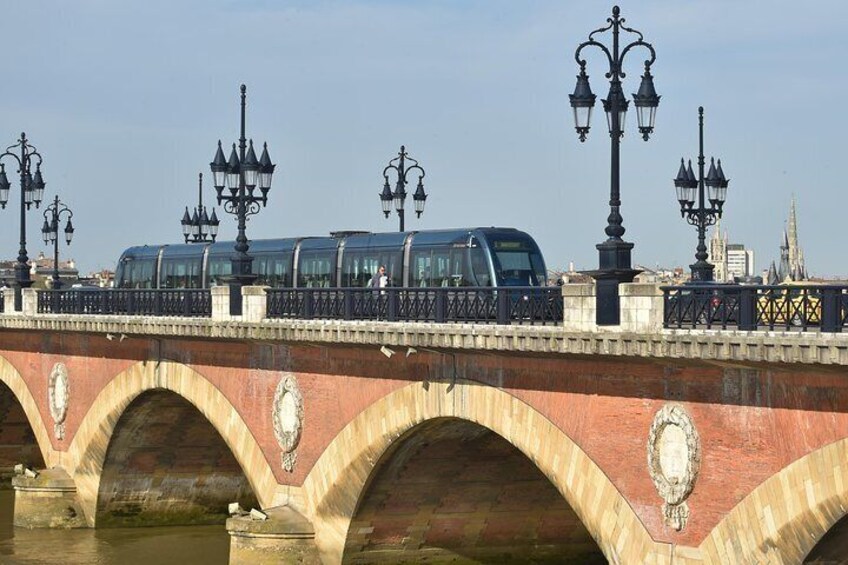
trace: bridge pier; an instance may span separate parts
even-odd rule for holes
[[[67,529],[88,527],[77,494],[77,490],[73,480],[64,469],[58,467],[40,472],[34,477],[22,475],[13,477],[12,484],[15,491],[14,522],[15,527]]]
[[[286,505],[265,510],[266,520],[257,520],[248,515],[228,519],[226,525],[230,538],[230,565],[264,565],[294,563],[311,565],[321,563],[315,540],[315,532],[313,526],[302,514]]]

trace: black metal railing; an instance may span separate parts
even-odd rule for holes
[[[448,288],[387,288],[378,290],[365,288],[276,288],[267,290],[267,318],[322,319],[451,322],[545,325],[563,323],[563,299],[560,287],[452,287]]]
[[[167,289],[163,290],[117,289],[71,289],[67,290],[49,290],[37,291],[37,313],[63,314],[163,316],[205,317],[211,316],[211,294],[209,289]]]
[[[698,285],[663,287],[664,303],[664,327],[669,328],[739,329],[749,331],[761,329],[814,330],[825,332],[840,332],[848,327],[848,285],[787,285],[765,286],[730,285]]]

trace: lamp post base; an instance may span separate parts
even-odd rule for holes
[[[242,287],[252,285],[258,277],[255,275],[239,275],[222,278],[222,281],[229,286],[230,308],[230,316],[241,316],[243,313],[243,306]]]
[[[25,262],[24,264],[18,263],[14,266],[15,276],[14,286],[15,298],[15,311],[18,312],[22,311],[22,289],[31,287],[34,281],[30,278],[29,267]]]
[[[690,274],[690,283],[694,284],[713,283],[714,282],[714,265],[711,264],[705,261],[699,261],[690,265],[691,276]]]
[[[599,252],[599,270],[585,271],[583,272],[596,280],[596,322],[598,326],[620,325],[621,316],[620,311],[619,284],[631,282],[642,270],[631,269],[631,251],[635,244],[618,240],[609,240],[595,246]]]

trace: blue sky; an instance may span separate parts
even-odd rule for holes
[[[123,248],[140,243],[178,242],[183,207],[195,204],[197,172],[206,175],[218,138],[228,145],[238,137],[238,86],[248,84],[248,136],[266,142],[278,167],[267,208],[249,221],[250,238],[322,234],[339,229],[394,230],[398,222],[383,219],[378,198],[382,169],[403,143],[427,171],[428,204],[422,219],[407,218],[407,229],[489,225],[514,226],[528,231],[539,241],[550,267],[595,268],[608,212],[609,140],[599,106],[586,144],[576,140],[567,96],[574,88],[576,46],[609,17],[611,3],[561,1],[223,1],[139,2],[30,0],[7,4],[2,11],[5,87],[0,90],[0,137],[11,145],[23,129],[43,154],[47,199],[56,193],[75,210],[76,240],[60,254],[75,258],[83,271],[112,266]],[[848,276],[848,262],[838,230],[844,224],[844,151],[846,75],[841,70],[848,48],[842,24],[848,20],[848,4],[841,2],[639,0],[620,2],[623,16],[656,47],[655,85],[662,96],[655,135],[646,143],[636,134],[635,112],[629,112],[622,150],[622,211],[627,240],[635,242],[634,263],[688,266],[693,260],[696,232],[680,218],[672,182],[681,156],[697,156],[697,106],[706,107],[706,154],[721,157],[730,185],[723,224],[731,239],[755,249],[758,270],[776,257],[792,193],[796,194],[801,242],[812,274]],[[19,228],[16,206],[0,212],[0,257],[16,257]],[[29,256],[45,249],[40,239],[41,210],[28,213]],[[587,67],[595,94],[606,95],[603,61],[595,55]],[[637,91],[643,55],[635,52],[627,63],[626,93]],[[223,238],[235,237],[235,221],[219,209]]]

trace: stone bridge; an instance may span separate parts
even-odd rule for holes
[[[848,554],[848,336],[840,334],[661,330],[646,313],[622,317],[629,325],[610,329],[585,328],[587,297],[578,292],[564,327],[279,320],[246,317],[205,319],[33,314],[32,310],[0,315],[0,471],[16,488],[15,523],[23,527],[97,527],[225,522],[231,535],[231,563],[294,562],[353,563],[439,561],[705,564],[826,562]],[[228,518],[228,503],[262,512]]]

